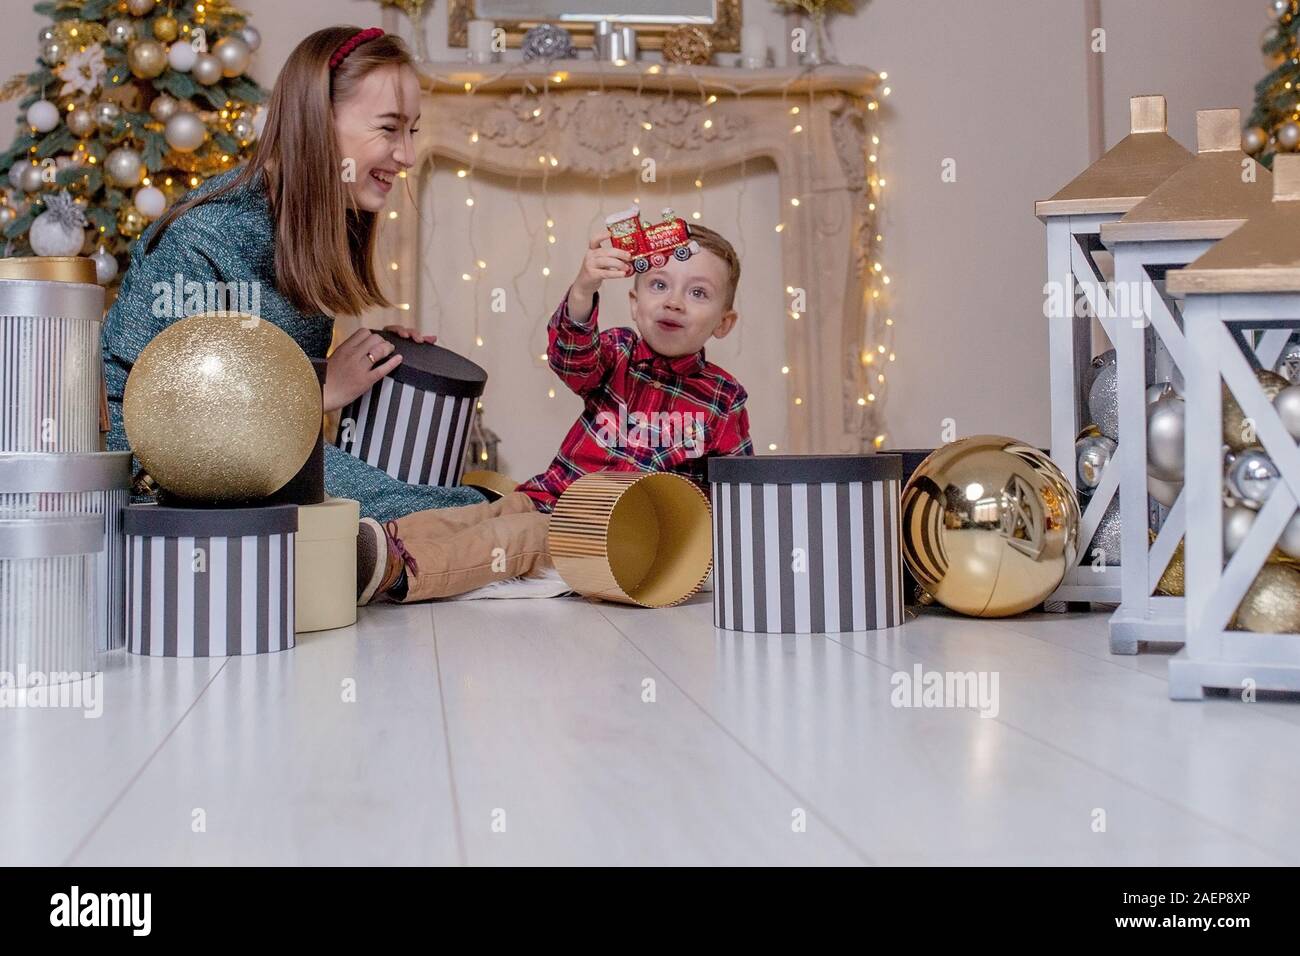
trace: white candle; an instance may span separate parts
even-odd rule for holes
[[[741,47],[741,56],[747,65],[754,63],[759,66],[766,62],[767,52],[766,36],[762,24],[747,24],[742,28]]]
[[[474,55],[476,59],[490,57],[492,50],[492,36],[494,28],[494,21],[475,19],[468,22],[468,52]]]

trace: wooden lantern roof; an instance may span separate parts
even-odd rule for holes
[[[1168,272],[1167,289],[1174,294],[1253,292],[1262,293],[1277,292],[1300,293],[1300,155],[1280,154],[1275,157],[1272,176],[1273,200],[1264,211],[1250,217],[1247,222],[1184,269]]]
[[[1240,148],[1240,110],[1234,109],[1197,111],[1197,154],[1193,160],[1167,178],[1118,222],[1103,224],[1101,232],[1103,243],[1172,240],[1218,240],[1230,234],[1251,217],[1269,208],[1272,192],[1272,178],[1267,169],[1248,157]]]
[[[1175,172],[1192,160],[1193,156],[1167,133],[1167,105],[1164,96],[1138,96],[1130,99],[1131,132],[1083,172],[1049,199],[1035,202],[1035,214],[1040,218],[1063,215],[1123,214],[1128,212]]]

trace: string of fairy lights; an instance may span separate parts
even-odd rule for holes
[[[553,95],[571,78],[568,70],[552,68],[541,74],[536,64],[516,63],[456,84],[434,74],[427,79],[472,98],[485,89],[499,93],[518,80],[518,93],[536,98],[530,117],[543,125],[536,143],[538,169],[530,176],[524,167],[516,170],[514,196],[528,252],[510,279],[517,309],[527,304],[519,283],[535,269],[542,282],[541,302],[523,311],[534,318],[528,341],[533,367],[546,368],[546,327],[550,312],[553,247],[558,243],[551,206],[551,178],[565,171],[554,148]],[[859,357],[866,384],[855,401],[877,449],[887,441],[883,412],[889,385],[886,367],[896,361],[895,320],[889,312],[891,278],[882,259],[879,206],[886,179],[880,172],[880,138],[873,118],[892,91],[882,71],[878,84],[864,99],[868,116],[866,166],[867,264],[863,281],[863,343]],[[672,66],[694,81],[700,106],[700,135],[709,136],[721,119],[713,112],[721,93],[741,97],[779,93],[781,109],[789,119],[789,135],[805,153],[794,195],[783,197],[773,228],[778,235],[789,229],[803,240],[798,244],[799,274],[813,277],[813,228],[804,219],[809,210],[812,137],[805,135],[805,111],[816,104],[815,66],[800,69],[772,87],[734,86],[713,75],[703,78],[691,66]],[[479,129],[471,127],[466,135],[467,161],[455,163],[455,178],[464,185],[461,199],[468,210],[467,240],[463,248],[460,281],[472,284],[474,349],[489,347],[482,322],[485,300],[480,292],[490,266],[479,249],[476,233],[479,199],[476,173],[483,145]],[[678,165],[671,161],[672,144],[655,138],[653,120],[644,117],[632,125],[630,190],[635,204],[641,203],[641,160],[648,149],[662,151],[669,205],[676,207],[673,177]],[[800,291],[791,283],[783,283],[788,298],[783,310],[789,321],[798,322],[817,312],[815,282]],[[704,218],[707,156],[701,150],[690,179],[689,209],[683,217],[690,223]],[[736,245],[743,262],[746,246],[743,225],[747,159],[740,159],[736,203]],[[637,68],[634,96],[643,97],[645,80],[666,72],[667,64],[644,64],[616,64],[620,77]],[[442,296],[426,255],[420,273],[432,295],[435,326],[441,327]],[[541,225],[535,225],[523,200],[524,179],[535,181],[541,204]],[[599,208],[591,223],[604,222],[607,188],[620,176],[599,173]],[[797,385],[790,390],[791,415],[808,406]],[[607,65],[597,63],[597,94],[606,94]],[[766,451],[776,452],[789,443],[789,420],[783,440],[767,442]],[[789,355],[778,370],[783,379],[793,373]],[[790,93],[802,83],[806,85],[806,102]],[[816,385],[805,371],[796,378],[804,386]],[[436,157],[430,157],[423,172],[433,177]],[[546,399],[556,399],[556,388],[548,383]],[[676,91],[670,86],[664,96],[670,102]],[[393,258],[389,268],[398,272],[401,264]],[[388,212],[388,221],[399,219],[397,210]],[[400,302],[398,308],[409,312],[410,302]],[[744,348],[744,338],[737,338],[738,352]],[[431,212],[426,226],[435,227]]]

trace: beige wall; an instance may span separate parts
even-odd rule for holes
[[[1042,229],[1031,206],[1070,179],[1088,163],[1087,0],[873,0],[859,16],[832,20],[833,41],[842,58],[889,72],[893,94],[887,102],[880,161],[889,183],[885,208],[886,261],[894,278],[897,358],[886,412],[895,445],[937,445],[944,419],[953,418],[959,435],[997,430],[1045,445],[1048,435],[1046,331],[1040,305],[1044,255]],[[1265,73],[1257,43],[1267,21],[1262,0],[1100,0],[1105,33],[1103,115],[1107,146],[1124,134],[1129,94],[1156,92],[1169,96],[1172,133],[1190,146],[1195,108],[1250,105],[1253,84]],[[601,206],[577,183],[556,184],[554,218],[561,223],[550,284],[525,284],[522,303],[532,318],[492,329],[484,349],[474,350],[457,260],[468,224],[450,171],[435,170],[426,211],[435,244],[424,281],[435,284],[446,311],[439,329],[447,344],[475,355],[493,374],[488,422],[502,434],[506,469],[519,477],[543,466],[578,406],[569,395],[547,400],[548,374],[536,361],[538,328],[576,264],[572,247]],[[767,221],[777,209],[775,173],[760,166],[737,203],[737,170],[707,176],[704,221],[743,238],[745,263],[739,307],[748,320],[744,334],[710,349],[711,358],[731,368],[750,388],[756,441],[761,448],[784,441],[785,406],[778,335],[767,328],[779,314],[779,251]],[[334,22],[378,23],[379,6],[366,0],[243,0],[265,40],[252,72],[267,86],[297,38]],[[509,186],[484,180],[475,232],[489,258],[516,259],[517,216]],[[41,20],[26,2],[14,2],[0,47],[4,75],[30,68]],[[766,25],[772,47],[784,47],[784,20],[766,0],[745,0],[745,17]],[[458,57],[445,46],[445,2],[427,14],[426,33],[432,59]],[[0,131],[10,131],[16,107],[0,103]],[[680,179],[671,195],[680,211],[692,202]],[[940,182],[941,163],[956,160],[956,183]],[[626,197],[611,191],[605,209],[622,208]]]

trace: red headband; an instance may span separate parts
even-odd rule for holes
[[[372,27],[359,31],[343,43],[332,55],[329,61],[329,66],[331,71],[337,68],[359,45],[384,35],[384,30]]]

